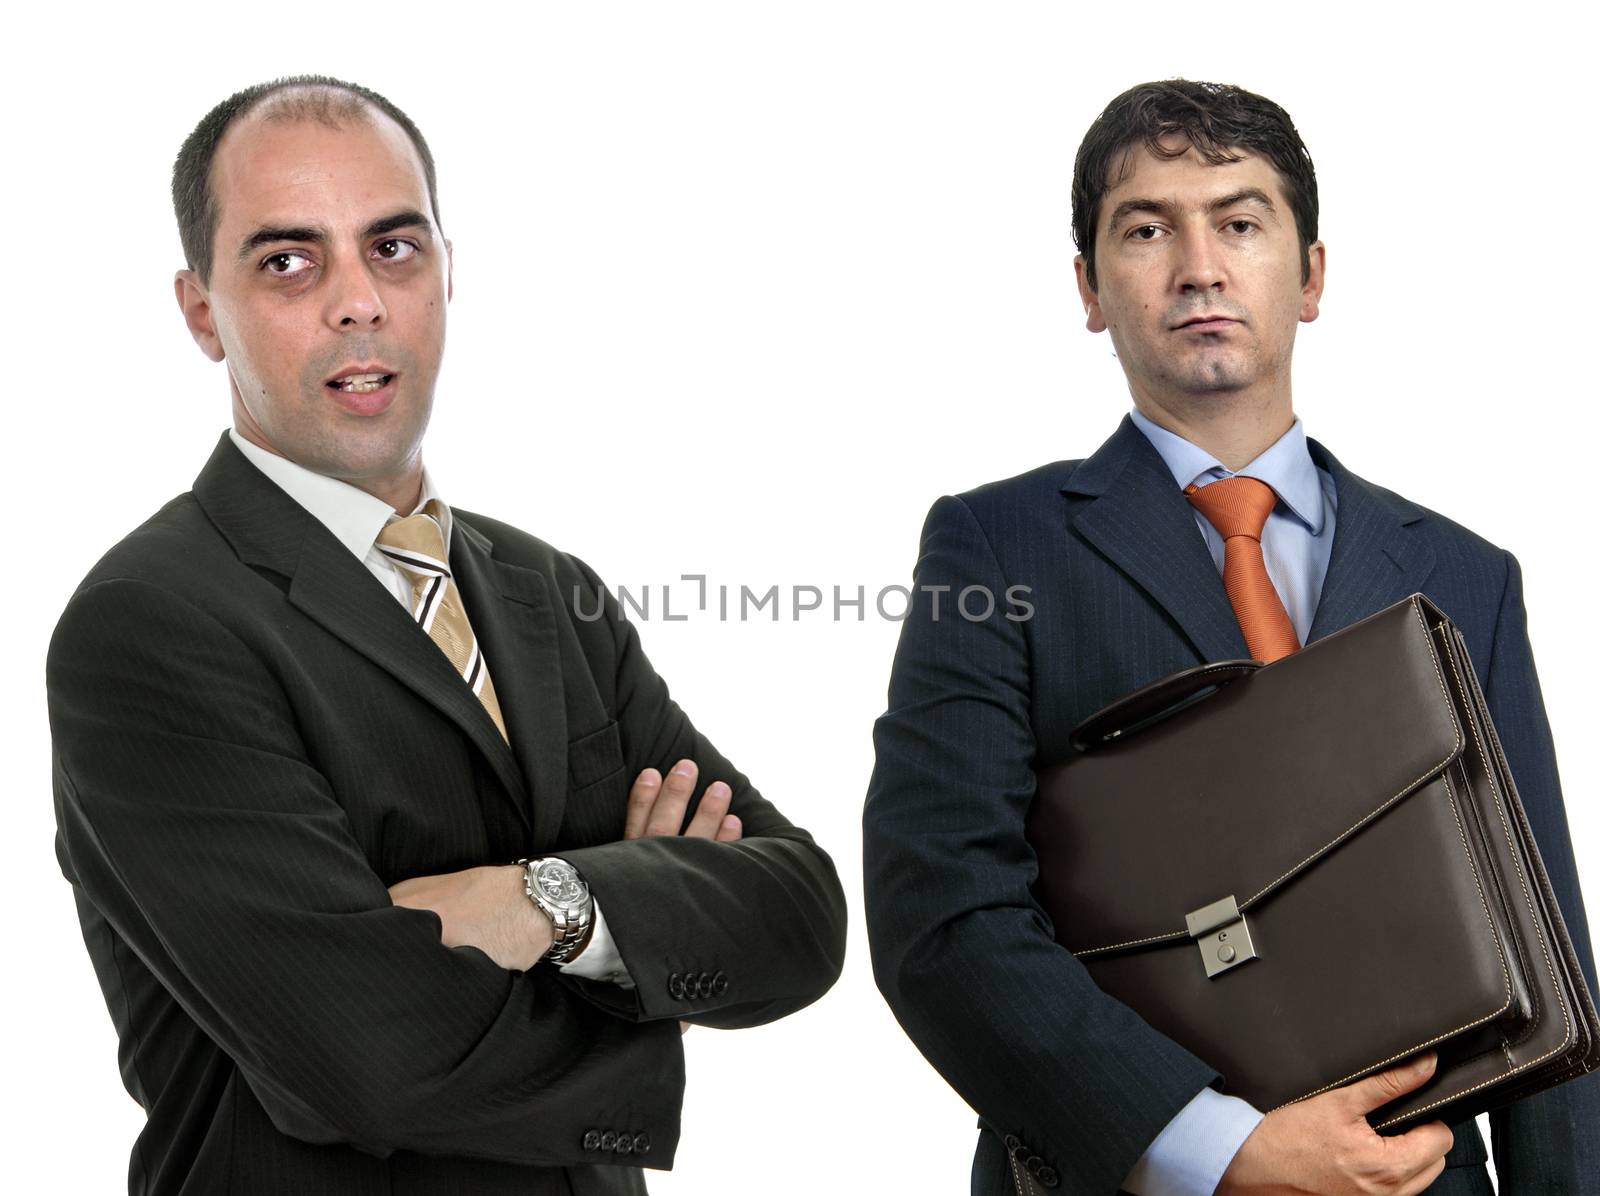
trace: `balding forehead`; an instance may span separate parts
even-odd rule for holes
[[[299,84],[269,93],[248,114],[272,121],[314,120],[335,127],[351,120],[370,120],[380,113],[366,99],[351,92],[322,84]]]

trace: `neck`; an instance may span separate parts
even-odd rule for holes
[[[1219,402],[1209,397],[1197,402],[1161,400],[1134,393],[1134,404],[1141,414],[1210,453],[1229,470],[1236,470],[1253,460],[1273,444],[1293,425],[1294,417],[1289,394],[1257,404],[1228,401]]]
[[[420,451],[413,454],[404,470],[396,475],[381,477],[356,477],[346,476],[308,461],[297,461],[268,441],[252,423],[235,419],[235,430],[241,437],[267,452],[300,465],[312,471],[345,483],[365,492],[386,503],[400,515],[405,516],[413,511],[421,499],[423,466]]]
[[[417,506],[422,492],[420,459],[414,472],[401,479],[348,479],[350,484],[385,502],[399,515],[409,515]]]

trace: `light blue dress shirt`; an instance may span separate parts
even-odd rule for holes
[[[1235,472],[1227,469],[1209,452],[1154,422],[1134,408],[1129,415],[1165,461],[1180,489],[1240,474],[1255,478],[1271,486],[1279,498],[1262,531],[1261,542],[1266,567],[1303,646],[1312,623],[1331,554],[1337,505],[1334,478],[1311,460],[1301,419],[1296,417],[1290,428],[1266,450]],[[1194,516],[1220,574],[1224,566],[1225,546],[1222,537],[1196,508]]]
[[[1237,471],[1229,471],[1212,454],[1134,410],[1129,416],[1160,454],[1181,490],[1193,482],[1202,486],[1237,473],[1255,478],[1271,486],[1279,498],[1262,531],[1261,544],[1266,567],[1303,646],[1312,623],[1331,554],[1337,504],[1334,479],[1312,461],[1299,417],[1275,443]],[[1161,1131],[1122,1184],[1134,1196],[1211,1196],[1237,1151],[1262,1118],[1263,1113],[1241,1099],[1205,1087]],[[1195,519],[1220,574],[1225,561],[1225,542],[1197,508]]]

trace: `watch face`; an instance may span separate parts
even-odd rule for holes
[[[561,860],[546,860],[535,869],[535,882],[545,899],[556,906],[574,907],[583,903],[589,895],[586,884],[571,865]]]

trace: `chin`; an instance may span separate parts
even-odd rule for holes
[[[1252,385],[1257,381],[1257,372],[1245,363],[1214,359],[1198,362],[1186,362],[1183,367],[1165,372],[1168,379],[1184,390],[1196,392],[1241,390]]]

